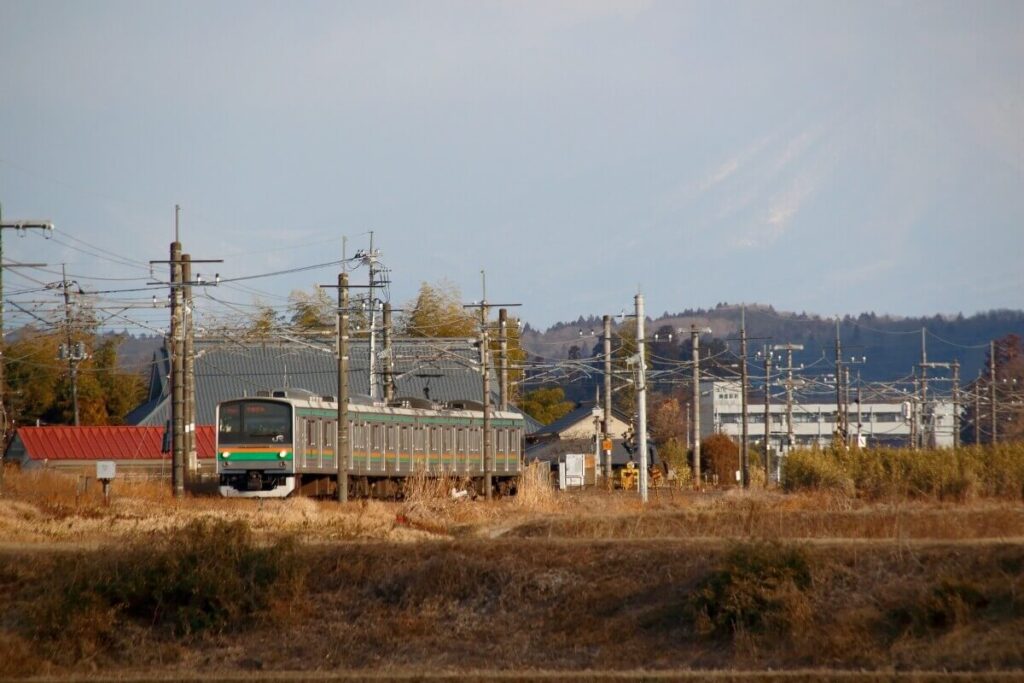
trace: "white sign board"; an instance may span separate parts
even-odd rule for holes
[[[569,453],[565,455],[565,478],[566,486],[584,486],[585,460],[585,454],[575,453]]]
[[[115,478],[116,470],[116,463],[113,461],[96,461],[96,478],[99,480],[112,480]]]

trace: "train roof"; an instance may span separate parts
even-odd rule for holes
[[[356,413],[367,413],[405,415],[414,415],[441,414],[452,417],[479,418],[483,411],[483,403],[471,400],[458,400],[441,403],[415,401],[399,398],[389,404],[375,400],[365,395],[357,395],[350,398],[349,411]],[[332,411],[337,409],[336,397],[332,395],[321,395],[302,389],[293,388],[257,392],[256,396],[234,398],[228,400],[275,400],[289,403],[301,408],[318,409]],[[494,419],[524,420],[524,414],[515,409],[503,411],[494,408],[490,414]]]

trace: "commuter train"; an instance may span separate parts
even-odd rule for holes
[[[296,492],[308,495],[334,495],[337,478],[337,404],[333,396],[318,396],[303,390],[258,391],[257,396],[223,401],[217,407],[216,463],[220,494],[231,497],[284,497]],[[348,414],[350,454],[344,468],[350,496],[400,496],[405,479],[416,474],[453,477],[477,492],[484,493],[485,469],[483,455],[483,404],[465,401],[438,404],[422,399],[402,399],[386,404],[358,396],[349,401]],[[496,493],[512,493],[521,468],[524,419],[519,412],[492,410],[490,423],[493,458],[492,485]]]

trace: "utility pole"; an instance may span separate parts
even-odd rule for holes
[[[52,222],[36,220],[3,221],[2,210],[2,204],[0,204],[0,460],[2,460],[4,449],[6,445],[6,437],[9,424],[6,407],[4,400],[5,394],[4,317],[3,271],[5,266],[3,262],[3,231],[11,229],[18,231],[23,234],[29,230],[42,230],[48,239],[54,229]],[[46,264],[9,264],[5,267],[12,267],[16,265],[20,267],[37,267],[42,266]],[[2,479],[2,462],[0,462],[0,482]]]
[[[479,340],[482,381],[483,405],[483,444],[482,442],[485,496],[487,500],[491,500],[493,481],[491,451],[491,422],[490,383],[488,359],[489,351],[488,347],[489,343],[488,326],[488,308],[485,298],[481,303],[480,309],[481,315],[481,323]]]
[[[842,363],[840,329],[840,319],[837,315],[836,320],[835,345],[835,378],[836,400],[836,428],[839,436],[845,443],[845,435],[846,431],[843,422],[842,389],[841,385],[842,373]]]
[[[370,250],[363,260],[369,266],[368,297],[367,301],[369,308],[369,357],[368,361],[369,379],[369,396],[373,399],[378,398],[376,364],[376,319],[377,305],[375,294],[376,267],[378,254],[374,249],[374,233],[370,230]]]
[[[928,365],[926,347],[926,327],[921,327],[921,351],[920,374],[921,382],[920,386],[921,392],[921,432],[920,439],[922,448],[927,448],[931,446],[932,438],[932,427],[929,413],[927,391],[928,393]]]
[[[608,443],[602,445],[609,445],[611,440],[610,430],[612,413],[612,366],[611,343],[611,316],[606,314],[603,318],[603,336],[602,340],[604,361],[604,374],[603,415],[602,426],[603,440]],[[612,448],[605,448],[605,474],[609,487],[612,485],[613,476],[612,455]]]
[[[184,326],[183,345],[184,403],[183,419],[184,423],[184,448],[187,477],[194,480],[198,473],[198,466],[195,442],[195,412],[196,408],[195,397],[193,303],[191,282],[193,278],[190,254],[182,254],[182,279],[183,303],[182,318]]]
[[[793,391],[794,387],[793,374],[793,350],[803,351],[803,345],[787,343],[773,346],[773,350],[787,351],[787,357],[786,404],[787,436],[787,447],[792,449],[795,445],[795,440],[793,416]]]
[[[348,502],[349,433],[348,425],[349,379],[349,339],[348,335],[349,319],[349,290],[347,273],[341,272],[338,276],[338,303],[337,370],[338,376],[336,457],[336,492],[338,503]]]
[[[480,308],[480,328],[478,342],[480,349],[480,361],[483,414],[483,438],[482,442],[485,496],[487,500],[492,500],[493,494],[494,454],[491,424],[492,410],[489,363],[489,305],[486,299],[486,276],[485,271],[481,270],[482,291],[483,295],[480,303],[465,304],[464,308]],[[500,306],[517,306],[520,304],[494,304]]]
[[[179,239],[178,219],[180,208],[175,205],[175,239],[170,248],[170,268],[172,299],[171,306],[171,388],[172,400],[171,413],[172,435],[172,486],[175,497],[180,498],[184,496],[184,385],[183,359],[182,290],[182,253]]]
[[[648,503],[648,459],[646,413],[646,385],[644,300],[642,294],[638,293],[635,297],[635,309],[637,321],[638,371],[637,402],[637,435],[640,454],[640,481],[641,499],[643,503]]]
[[[508,411],[508,397],[509,391],[508,382],[509,378],[508,369],[508,338],[507,327],[508,321],[507,312],[507,308],[499,308],[499,362],[500,366],[499,383],[499,407],[501,411]]]
[[[745,322],[745,305],[741,310],[740,346],[741,364],[741,432],[740,457],[741,471],[741,481],[744,489],[749,488],[750,480],[748,442],[748,381],[747,358],[747,342]]]
[[[700,332],[695,324],[691,324],[691,336],[692,358],[693,363],[692,370],[693,397],[692,402],[692,416],[691,420],[693,433],[693,477],[695,486],[699,489],[701,488],[701,472],[700,393],[699,344]]]
[[[997,420],[996,365],[996,349],[995,342],[993,339],[990,343],[989,391],[990,396],[991,436],[991,443],[995,445],[998,439]]]
[[[852,433],[849,428],[850,418],[849,420],[850,404],[850,381],[849,366],[844,366],[843,370],[844,390],[844,411],[843,422],[846,428],[846,433],[844,442],[848,448],[851,444]]]
[[[973,396],[974,402],[974,422],[973,426],[974,436],[974,442],[976,446],[982,444],[981,431],[981,426],[982,422],[981,413],[981,402],[980,400],[982,388],[982,373],[980,368],[974,386]]]
[[[170,259],[166,261],[150,261],[150,264],[165,263],[169,265],[170,275],[170,282],[150,282],[151,285],[161,284],[169,285],[171,296],[170,326],[168,343],[171,363],[170,383],[171,405],[172,489],[175,497],[184,497],[184,489],[186,445],[185,433],[185,306],[183,299],[186,282],[184,278],[185,261],[180,240],[180,206],[175,204],[175,239],[170,246]],[[222,263],[221,259],[202,260],[190,259],[189,263]],[[219,276],[217,276],[212,284],[219,282]]]
[[[770,400],[771,374],[772,362],[771,353],[765,346],[765,359],[764,409],[764,462],[765,484],[766,489],[770,484],[770,460],[771,450],[770,443],[771,427]]]
[[[859,449],[861,445],[862,417],[862,400],[861,392],[862,384],[860,378],[860,371],[858,371],[856,400],[857,408],[857,419],[856,444]]]
[[[953,448],[957,450],[960,446],[960,430],[961,430],[959,372],[960,368],[959,360],[952,363],[953,381],[952,395],[953,405]]]
[[[394,400],[394,395],[395,391],[394,380],[392,346],[392,315],[391,304],[386,301],[383,305],[383,373],[384,395],[385,402],[389,403]]]
[[[919,443],[919,433],[920,429],[918,408],[919,380],[915,371],[913,381],[914,385],[913,392],[911,396],[910,408],[910,426],[911,448],[917,450]]]
[[[66,343],[64,347],[64,357],[68,361],[69,379],[71,393],[73,413],[73,424],[79,427],[79,412],[77,378],[77,364],[85,354],[80,352],[74,341],[72,330],[73,326],[69,290],[69,285],[64,264],[62,264],[62,285],[65,313]]]

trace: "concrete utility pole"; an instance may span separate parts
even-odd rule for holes
[[[3,231],[13,229],[23,234],[29,230],[42,230],[48,238],[54,230],[52,222],[36,220],[3,221],[2,210],[2,204],[0,204],[0,461],[3,456],[3,449],[6,445],[6,435],[9,422],[7,415],[6,405],[4,401],[5,396],[4,317],[3,271],[5,267],[37,267],[46,266],[44,264],[3,264]],[[0,480],[2,480],[2,464],[0,464]]]
[[[190,254],[182,254],[183,302],[182,318],[184,325],[183,352],[184,394],[184,450],[187,466],[187,478],[194,479],[198,473],[198,462],[195,441],[196,407],[195,396],[193,302],[191,284],[193,279],[191,258]]]
[[[795,438],[793,416],[793,391],[794,387],[793,376],[793,350],[802,351],[804,347],[800,344],[782,344],[773,346],[774,350],[787,351],[787,357],[786,404],[787,438],[787,447],[792,449],[795,445]]]
[[[920,386],[921,394],[921,429],[920,440],[922,448],[927,448],[931,446],[932,438],[932,427],[929,413],[927,392],[928,390],[928,365],[926,347],[926,327],[921,327],[921,350],[920,373],[921,382]]]
[[[846,437],[844,441],[848,448],[851,444],[852,433],[849,428],[850,418],[849,420],[850,404],[850,380],[849,367],[845,365],[843,370],[844,392],[844,424],[846,428]]]
[[[610,432],[612,413],[612,365],[611,342],[611,315],[603,315],[603,336],[602,340],[604,361],[604,379],[602,432],[604,441],[610,442],[612,437]],[[605,457],[605,475],[610,486],[613,478],[612,449],[607,447],[604,451]]]
[[[842,363],[840,329],[840,319],[837,315],[836,321],[835,342],[835,378],[836,400],[836,428],[839,435],[845,442],[845,435],[846,431],[843,423],[842,388]]]
[[[70,300],[69,287],[70,283],[67,278],[65,267],[62,263],[62,279],[61,284],[64,298],[66,343],[64,347],[64,357],[68,362],[69,380],[71,392],[73,415],[73,425],[80,426],[77,377],[77,363],[85,357],[73,339],[73,323]]]
[[[910,446],[914,451],[918,450],[919,444],[921,440],[921,424],[918,418],[918,396],[921,381],[918,377],[918,373],[913,372],[913,393],[910,394]]]
[[[860,379],[860,373],[858,370],[858,381],[856,393],[857,415],[856,445],[859,448],[861,444],[862,418],[862,410],[861,391],[862,385]]]
[[[646,386],[644,298],[639,292],[635,297],[635,304],[637,323],[638,369],[637,404],[637,435],[640,454],[640,483],[641,499],[644,504],[648,502],[648,461],[646,411]]]
[[[960,400],[959,374],[960,366],[959,361],[952,362],[953,384],[952,392],[953,408],[953,445],[954,449],[958,449],[960,445],[961,417],[960,412]]]
[[[395,389],[394,380],[393,362],[392,339],[392,312],[390,303],[386,302],[383,305],[383,373],[384,395],[385,402],[390,402],[394,400]]]
[[[499,308],[499,363],[500,367],[499,382],[499,409],[502,411],[508,411],[509,378],[508,367],[508,334],[507,327],[508,321],[507,308]]]
[[[185,308],[183,300],[185,286],[184,271],[185,261],[180,240],[180,206],[175,204],[175,239],[170,246],[170,259],[166,261],[150,261],[150,264],[165,263],[169,265],[171,280],[167,283],[153,282],[148,284],[166,284],[170,286],[171,300],[169,343],[171,370],[170,376],[171,418],[172,487],[175,497],[184,497],[186,443],[185,436]],[[222,263],[221,259],[202,260],[190,259],[190,263]]]
[[[974,434],[974,443],[977,445],[982,443],[981,432],[981,425],[982,421],[981,414],[981,402],[980,400],[982,388],[982,371],[979,369],[977,378],[974,384],[973,398],[974,400],[974,422],[973,426]]]
[[[483,401],[483,438],[482,447],[485,496],[487,500],[491,500],[493,483],[493,466],[491,454],[491,419],[489,361],[488,308],[485,298],[480,305],[481,319],[480,334],[479,338]]]
[[[749,488],[750,483],[748,437],[748,381],[747,358],[747,342],[745,322],[745,305],[741,310],[740,346],[741,364],[741,437],[740,452],[741,480],[743,488]]]
[[[170,247],[171,315],[171,327],[170,331],[171,343],[171,392],[172,396],[171,415],[172,437],[172,486],[175,497],[180,498],[184,496],[184,384],[183,362],[182,287],[182,247],[179,241],[178,219],[180,208],[175,205],[175,240]]]
[[[991,444],[996,444],[998,440],[997,418],[996,367],[996,349],[995,342],[993,339],[990,343],[989,391],[990,397],[991,437]]]
[[[765,352],[764,416],[764,461],[765,487],[768,487],[770,483],[770,467],[771,443],[770,439],[771,431],[770,395],[771,393],[771,374],[772,362],[771,353],[765,346]]]
[[[337,357],[338,388],[336,426],[337,430],[336,447],[336,495],[339,503],[348,502],[348,474],[350,446],[348,423],[349,379],[349,296],[348,275],[342,271],[338,276]]]
[[[694,484],[699,490],[701,487],[701,469],[700,384],[699,353],[699,342],[700,332],[695,324],[691,324],[692,370],[693,397],[692,402],[692,416],[691,420],[693,435],[693,474]]]

